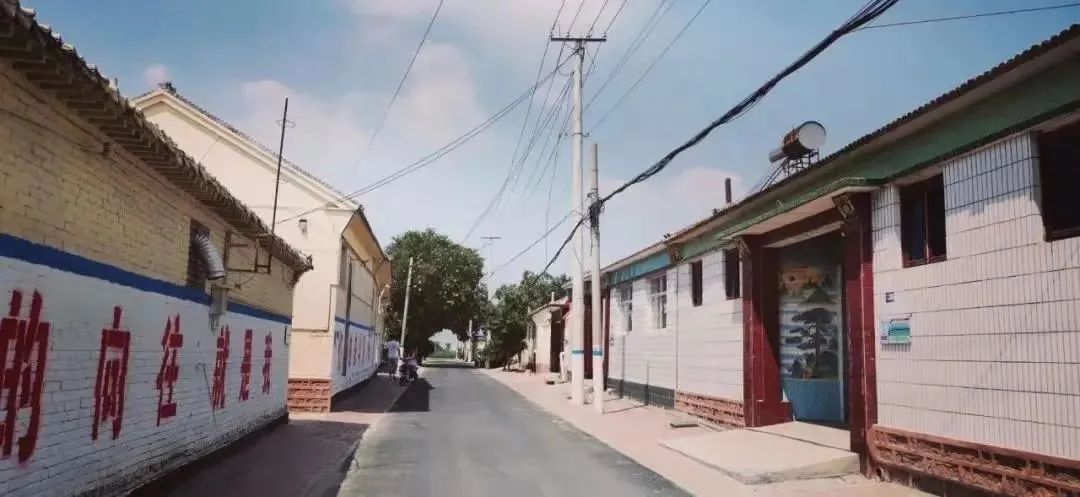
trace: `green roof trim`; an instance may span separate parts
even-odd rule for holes
[[[662,251],[630,264],[627,266],[614,271],[607,274],[606,281],[602,280],[606,286],[615,286],[627,281],[633,280],[645,275],[673,265],[670,255],[666,250]]]

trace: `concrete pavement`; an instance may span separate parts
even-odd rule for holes
[[[426,367],[421,380],[409,389],[376,428],[368,433],[352,460],[346,477],[337,492],[324,494],[345,497],[392,496],[426,497],[507,496],[515,497],[597,495],[639,496],[680,496],[688,495],[657,474],[574,428],[559,418],[546,413],[494,380],[471,369],[447,367]]]
[[[760,485],[747,485],[716,469],[661,445],[659,441],[676,442],[682,439],[700,438],[715,432],[700,427],[675,429],[670,426],[670,415],[666,410],[640,405],[624,399],[610,401],[605,405],[606,415],[595,414],[592,405],[574,406],[567,399],[567,385],[546,385],[541,376],[488,370],[481,373],[511,388],[537,406],[593,436],[600,441],[657,473],[693,495],[734,497],[739,496],[918,497],[928,495],[899,485],[868,480],[860,476],[812,479]],[[736,446],[725,448],[736,455],[745,448]]]

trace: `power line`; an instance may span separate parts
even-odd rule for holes
[[[646,69],[638,78],[617,100],[614,105],[610,108],[593,124],[588,133],[590,133],[602,124],[611,113],[619,107],[622,103],[637,87],[683,35],[709,4],[713,0],[706,0],[696,12],[661,52],[654,58]]]
[[[586,108],[590,107],[597,97],[608,85],[623,68],[630,59],[640,48],[653,32],[657,26],[670,10],[673,1],[665,0],[661,0],[634,39],[626,51],[620,58],[612,70],[593,95],[585,105]]]
[[[549,235],[570,218],[571,214],[567,213],[563,218],[539,237],[522,250],[512,257],[498,266],[493,268],[488,274],[488,277],[490,277],[499,271],[507,267],[532,249],[542,241],[546,239]]]
[[[429,35],[443,5],[444,0],[440,0],[422,36],[420,41],[409,62],[392,96],[368,142],[361,151],[357,163],[361,163],[366,154],[383,128],[391,110],[398,97],[409,74],[417,58]]]
[[[278,221],[279,224],[337,204],[343,201],[355,198],[386,185],[431,164],[466,143],[509,113],[523,101],[533,95],[538,87],[553,77],[561,66],[571,59],[567,58],[558,64],[537,84],[527,90],[487,119],[435,151],[412,163],[360,189],[293,216]]]
[[[905,26],[931,23],[952,21],[997,16],[1046,11],[1080,6],[1080,2],[1073,3],[1024,9],[1018,9],[1006,11],[989,12],[958,16],[933,18],[918,20],[864,26],[852,31],[859,31],[871,29]]]
[[[460,243],[465,243],[486,218],[498,205],[501,201],[502,197],[512,182],[515,181],[520,172],[540,133],[536,133],[530,140],[529,144],[526,151],[521,160],[513,163],[503,182],[485,208],[471,226]],[[553,116],[553,112],[549,112],[545,122]],[[557,110],[553,107],[552,111]]]
[[[610,0],[604,0],[596,16],[590,25],[587,31],[587,35],[591,35],[596,25],[606,8]],[[584,2],[581,3],[584,4]]]
[[[850,18],[779,73],[768,80],[756,90],[688,140],[671,151],[647,169],[594,203],[589,209],[600,209],[612,198],[634,185],[645,181],[659,173],[669,165],[673,159],[686,150],[698,144],[715,129],[741,115],[763,98],[780,82],[807,64],[842,37],[851,33],[877,18],[896,4],[900,0],[871,0]],[[558,258],[562,251],[571,240],[575,231],[581,227],[587,217],[582,216],[544,268],[539,274],[544,274]]]
[[[527,108],[511,158],[511,164],[515,161],[528,124],[534,99],[530,98]],[[536,83],[539,83],[546,60],[547,54],[551,45],[546,39],[536,76]],[[549,36],[554,30],[562,11],[565,6],[566,0],[562,0],[556,13],[549,32]],[[561,57],[561,53],[556,58],[556,62]],[[540,108],[542,113],[543,107]],[[546,104],[546,96],[545,98],[545,106]]]

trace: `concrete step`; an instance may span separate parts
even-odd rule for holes
[[[801,426],[779,428],[780,434],[754,429],[736,429],[697,436],[664,439],[659,441],[661,445],[723,472],[745,484],[760,484],[805,479],[835,477],[858,473],[859,459],[855,453],[817,442],[796,439],[805,433],[815,439],[821,438],[835,442],[839,435],[832,434],[828,437],[822,437],[824,431],[833,429],[809,425],[813,428]]]

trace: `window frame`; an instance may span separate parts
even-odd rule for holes
[[[939,173],[930,177],[908,184],[899,187],[898,191],[900,199],[900,234],[902,263],[905,268],[941,262],[947,260],[947,241],[948,235],[946,223],[946,215],[943,174]],[[922,213],[922,241],[923,257],[914,259],[911,255],[912,247],[909,240],[913,221],[907,216],[908,208],[911,202],[921,203]],[[932,249],[932,216],[940,215],[942,253],[935,253]],[[936,209],[932,209],[929,193],[939,187],[941,194],[940,213],[935,214]]]
[[[668,276],[666,270],[660,274],[648,278],[649,286],[649,290],[650,312],[652,320],[653,329],[658,330],[663,330],[668,327],[667,296],[667,282]],[[657,291],[657,286],[663,287]]]
[[[691,293],[691,303],[693,307],[699,307],[703,305],[703,261],[699,259],[689,263]]]
[[[722,250],[723,260],[724,278],[725,296],[727,300],[735,300],[741,298],[741,264],[739,250],[736,248]]]
[[[629,283],[617,287],[618,306],[620,314],[623,318],[622,333],[628,333],[633,331],[633,322],[632,318],[633,306],[633,284]]]
[[[1076,199],[1075,196],[1063,195],[1059,192],[1049,189],[1046,185],[1055,185],[1072,184],[1067,178],[1052,176],[1054,170],[1059,171],[1071,167],[1075,168],[1080,167],[1080,156],[1074,159],[1075,163],[1070,165],[1068,157],[1062,158],[1049,150],[1052,145],[1064,146],[1060,142],[1073,143],[1080,138],[1080,121],[1075,121],[1057,128],[1041,132],[1035,136],[1036,146],[1038,153],[1038,162],[1040,186],[1039,191],[1039,202],[1044,230],[1044,240],[1048,242],[1080,236],[1080,222],[1073,226],[1062,226],[1055,223],[1065,224],[1059,218],[1059,210],[1064,211],[1080,209],[1080,205],[1071,206],[1067,203],[1069,198]],[[1068,150],[1062,152],[1067,154]]]

